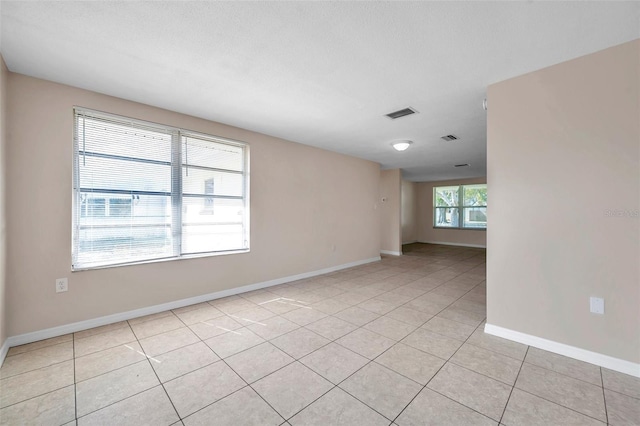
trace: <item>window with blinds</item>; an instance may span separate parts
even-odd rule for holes
[[[166,126],[75,108],[74,113],[74,188],[72,269],[76,270],[198,255],[244,251],[249,250],[248,151],[246,144]]]

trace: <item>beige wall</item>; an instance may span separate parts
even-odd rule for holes
[[[433,216],[433,188],[437,186],[444,186],[483,183],[487,182],[485,177],[480,178],[457,180],[433,182],[423,182],[417,183],[418,217],[418,241],[428,243],[437,243],[468,246],[486,247],[486,238],[487,231],[482,230],[440,229],[433,228],[434,219]],[[488,203],[491,203],[492,193],[492,189],[488,186]],[[488,224],[494,223],[492,219],[488,217]]]
[[[417,184],[413,182],[402,180],[401,185],[401,218],[402,240],[402,244],[412,243],[418,241],[418,222],[417,199]]]
[[[487,258],[488,323],[513,330],[636,363],[640,362],[640,171],[640,41],[637,40],[490,86],[488,90],[488,152],[489,222]],[[589,296],[604,297],[605,315],[589,313]],[[605,210],[619,210],[620,217],[610,217]]]
[[[378,164],[298,144],[240,129],[29,77],[9,73],[8,107],[7,178],[12,184],[7,190],[8,256],[7,273],[8,332],[11,336],[74,322],[307,272],[380,256],[379,211],[374,208],[378,198],[380,173]],[[72,133],[72,108],[76,105],[249,142],[251,151],[251,253],[172,261],[71,273]],[[59,277],[69,277],[69,292],[58,294],[54,293],[54,280]]]
[[[6,288],[6,206],[5,198],[6,168],[5,163],[6,131],[7,80],[8,71],[1,55],[0,56],[0,346],[2,346],[8,336],[7,333]]]
[[[380,183],[379,196],[377,204],[380,210],[380,237],[381,235],[380,248],[381,251],[395,254],[401,254],[401,240],[402,236],[401,231],[401,169],[380,170]]]

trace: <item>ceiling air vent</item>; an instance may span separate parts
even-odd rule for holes
[[[386,116],[394,120],[399,118],[417,113],[417,111],[410,107],[408,107],[397,111],[386,114]]]
[[[470,165],[467,163],[463,163],[465,164],[457,164],[453,166],[455,167],[467,167]]]
[[[452,141],[460,139],[456,136],[451,134],[443,136],[440,138],[446,141]]]

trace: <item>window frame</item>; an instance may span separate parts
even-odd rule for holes
[[[73,116],[73,135],[72,210],[71,225],[72,229],[71,272],[118,267],[124,266],[205,257],[246,253],[250,252],[250,145],[246,142],[186,129],[128,117],[74,105],[72,112]],[[169,256],[96,265],[77,265],[77,254],[80,248],[79,232],[80,218],[84,213],[81,197],[82,189],[80,185],[80,143],[76,121],[79,115],[113,122],[119,125],[146,128],[171,135],[171,157],[170,166],[171,190],[166,194],[171,199],[171,230],[172,254]],[[220,169],[218,170],[242,175],[242,195],[237,197],[222,195],[207,194],[207,199],[224,198],[233,198],[243,201],[242,223],[243,227],[243,248],[191,253],[182,253],[183,226],[182,213],[184,205],[183,200],[189,199],[190,195],[183,192],[182,175],[184,166],[182,152],[183,139],[189,138],[242,148],[242,170]],[[105,201],[110,198],[117,198],[120,190],[112,190],[114,193],[104,193],[102,197]],[[145,195],[145,191],[134,190],[126,193],[136,195]]]
[[[432,211],[433,217],[432,224],[434,229],[470,230],[479,231],[486,231],[487,225],[483,227],[472,227],[464,226],[465,209],[468,209],[478,207],[487,209],[487,205],[481,206],[464,206],[464,195],[465,187],[482,186],[487,187],[487,183],[477,183],[475,184],[467,184],[434,186],[432,192],[433,202]],[[457,204],[452,206],[437,206],[436,196],[438,188],[454,188],[457,187],[458,193],[457,200]],[[458,226],[438,226],[436,222],[437,218],[437,209],[442,209],[447,208],[456,209],[458,212]]]

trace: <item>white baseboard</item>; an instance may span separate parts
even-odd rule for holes
[[[467,244],[461,243],[444,242],[436,241],[419,241],[420,243],[429,244],[447,245],[450,246],[470,247],[475,248],[485,248],[486,250],[486,245]]]
[[[402,254],[403,253],[398,251],[380,250],[380,253],[383,254],[397,256],[401,256]]]
[[[416,243],[419,241],[417,240],[409,240],[411,241],[403,242],[402,241],[402,245],[404,245]]]
[[[0,367],[2,366],[2,362],[3,363],[9,349],[9,342],[7,338],[2,344],[2,346],[0,346]]]
[[[640,364],[583,349],[531,335],[486,323],[484,328],[485,333],[503,338],[569,357],[637,377],[640,377]]]
[[[14,336],[8,337],[0,349],[0,367],[4,361],[8,348],[46,339],[126,320],[208,301],[290,282],[333,272],[381,260],[380,256],[371,258],[362,260],[295,275],[275,279],[207,294],[138,309],[100,317]]]

